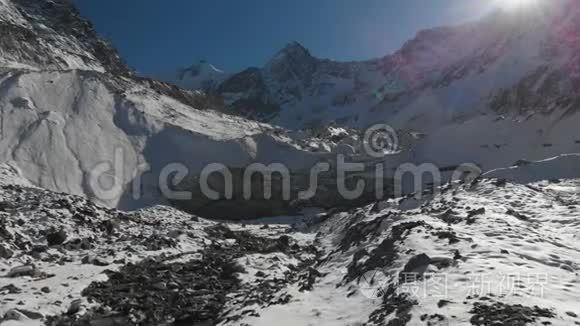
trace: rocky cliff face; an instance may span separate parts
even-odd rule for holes
[[[27,0],[1,0],[0,5],[0,58],[5,66],[39,69],[65,70],[74,69],[92,70],[120,75],[126,75],[131,72],[116,52],[105,42],[98,37],[90,22],[81,17],[69,0],[45,0],[41,1]]]

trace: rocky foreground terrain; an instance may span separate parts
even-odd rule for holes
[[[240,223],[219,223],[183,213],[167,207],[157,207],[128,213],[101,207],[83,198],[28,186],[4,175],[0,195],[0,312],[3,325],[444,325],[579,325],[580,278],[578,272],[580,260],[579,180],[554,180],[522,185],[499,179],[478,179],[471,183],[444,186],[439,194],[427,193],[420,201],[415,197],[384,201],[354,210],[290,218],[276,218]]]

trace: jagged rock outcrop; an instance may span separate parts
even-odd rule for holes
[[[75,69],[92,70],[114,74],[119,76],[131,74],[130,70],[114,49],[98,37],[90,22],[81,17],[71,1],[65,0],[45,0],[41,1],[27,0],[1,0],[0,5],[0,62],[3,67],[10,67],[49,70],[66,70]]]

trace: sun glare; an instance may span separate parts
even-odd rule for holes
[[[504,9],[511,10],[516,10],[521,9],[528,8],[538,3],[540,1],[538,0],[496,0],[497,5],[502,8]]]

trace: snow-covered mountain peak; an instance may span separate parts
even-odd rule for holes
[[[174,72],[164,73],[159,74],[155,76],[164,81],[178,86],[184,89],[196,90],[213,91],[217,89],[220,84],[228,78],[229,78],[230,74],[225,72],[203,58],[199,62],[188,67],[178,69]]]
[[[302,44],[296,41],[293,41],[289,43],[275,55],[272,61],[287,60],[300,60],[305,59],[312,58],[312,56],[309,51],[309,50],[305,48]]]
[[[312,56],[308,50],[298,42],[295,41],[290,43],[276,54],[271,61],[267,63],[265,67],[267,78],[272,80],[268,81],[273,84],[283,84],[280,86],[287,86],[283,83],[296,84],[307,84],[309,83],[318,63],[318,59]]]
[[[253,118],[258,117],[289,128],[300,128],[332,122],[358,127],[365,127],[378,121],[391,121],[399,127],[414,121],[430,121],[428,127],[422,123],[411,123],[425,133],[432,127],[467,114],[478,114],[490,108],[489,99],[505,89],[510,88],[542,67],[551,66],[550,70],[562,70],[564,79],[575,76],[580,61],[575,54],[580,51],[576,41],[580,2],[566,0],[540,1],[525,10],[497,10],[475,21],[447,27],[437,27],[420,31],[397,51],[380,59],[357,62],[339,62],[316,58],[300,43],[293,42],[278,52],[258,73],[233,75],[238,87],[231,88],[232,83],[227,82],[220,88],[235,111]],[[261,114],[266,105],[270,114]],[[251,77],[254,82],[239,82]],[[239,85],[250,84],[245,90]],[[420,119],[414,115],[426,116]],[[438,96],[434,102],[432,96]],[[256,85],[261,85],[258,91]]]

